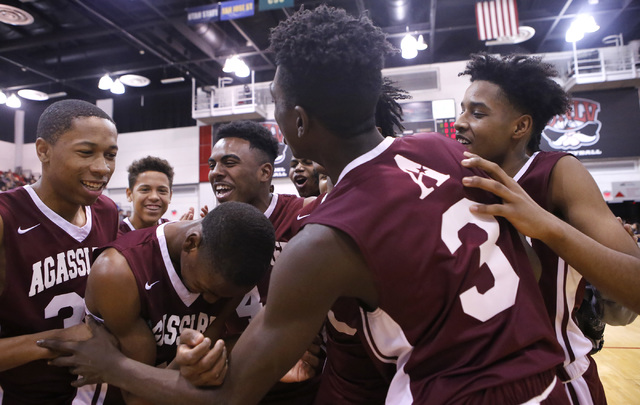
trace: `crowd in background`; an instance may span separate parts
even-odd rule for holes
[[[32,174],[25,175],[15,172],[11,170],[5,171],[0,170],[0,191],[6,191],[11,189],[29,184],[33,184],[38,180],[39,176],[37,177]]]

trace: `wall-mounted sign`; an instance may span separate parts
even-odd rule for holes
[[[189,24],[197,24],[204,23],[212,21],[219,21],[219,12],[218,3],[204,6],[189,8],[186,9],[187,13],[187,20]]]
[[[288,7],[294,7],[294,0],[259,0],[259,11],[263,11]]]
[[[254,0],[233,0],[229,1],[219,2],[220,8],[220,20],[228,20],[237,19],[254,15],[255,11],[254,6]]]
[[[577,93],[573,95],[572,104],[572,110],[568,114],[555,116],[546,126],[541,137],[540,149],[546,151],[564,151],[573,154],[579,158],[604,158],[635,157],[640,155],[640,137],[636,135],[640,124],[640,109],[637,89],[632,88],[619,89]]]

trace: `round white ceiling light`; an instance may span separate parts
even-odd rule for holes
[[[49,99],[49,95],[46,93],[40,91],[29,89],[20,89],[22,90],[18,90],[17,94],[21,97],[25,99],[36,101],[45,101]]]
[[[29,13],[19,8],[14,7],[4,4],[0,4],[0,22],[11,25],[19,26],[32,24],[34,21],[34,17]]]
[[[131,87],[144,87],[150,85],[150,80],[143,76],[131,74],[127,74],[119,77],[120,81],[124,84]]]

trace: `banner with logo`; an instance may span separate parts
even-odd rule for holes
[[[255,11],[254,6],[254,0],[232,0],[230,1],[219,2],[220,8],[220,20],[224,21],[229,20],[242,18],[254,15]]]
[[[625,88],[587,92],[579,92],[572,95],[572,111],[568,114],[555,116],[547,125],[543,131],[540,144],[540,149],[546,151],[562,151],[571,153],[581,159],[588,158],[612,158],[635,157],[640,156],[640,111],[638,90],[633,88]]]
[[[293,155],[289,146],[285,144],[284,137],[278,125],[275,121],[265,121],[260,124],[264,126],[271,132],[278,142],[279,146],[279,151],[274,163],[274,171],[273,178],[288,177],[291,159]]]
[[[192,25],[214,21],[218,21],[219,17],[219,13],[218,4],[207,5],[199,7],[187,8],[187,16],[188,24]]]
[[[259,11],[263,11],[288,7],[294,7],[294,0],[259,0]]]

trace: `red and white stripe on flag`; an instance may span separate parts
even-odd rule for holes
[[[514,37],[518,35],[518,17],[516,0],[492,0],[488,1],[480,1],[476,2],[476,17],[478,36],[479,40],[490,40],[502,37]]]

